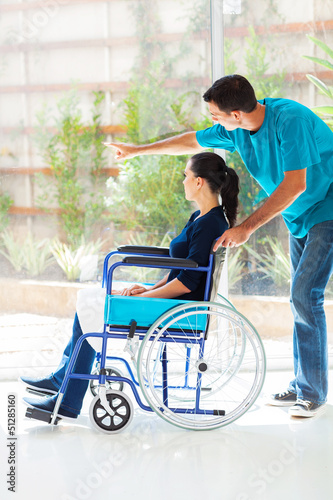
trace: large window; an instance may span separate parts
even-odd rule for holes
[[[209,1],[187,1],[121,0],[97,1],[57,0],[51,3],[11,1],[0,5],[1,46],[0,55],[1,205],[1,301],[4,338],[8,327],[17,328],[17,334],[4,342],[2,349],[6,358],[6,372],[12,376],[32,367],[42,369],[57,362],[64,336],[69,335],[78,287],[94,286],[101,278],[103,255],[120,244],[168,244],[175,232],[182,228],[192,208],[184,198],[182,181],[186,157],[141,157],[121,165],[114,162],[113,154],[102,145],[102,141],[123,141],[141,143],[209,125],[201,95],[211,82],[210,13]],[[24,345],[17,340],[22,335],[26,337]],[[148,277],[140,275],[132,279]]]
[[[192,207],[184,200],[182,178],[186,157],[148,156],[138,157],[122,165],[115,162],[112,153],[104,148],[102,141],[148,142],[186,131],[200,129],[212,125],[201,95],[221,73],[239,73],[249,77],[259,97],[288,97],[311,107],[332,104],[308,74],[331,86],[333,71],[310,57],[329,58],[321,43],[333,48],[333,16],[331,0],[279,0],[180,0],[56,0],[49,2],[6,0],[0,7],[0,285],[2,343],[0,349],[3,361],[0,377],[14,376],[32,368],[43,369],[56,363],[65,338],[69,335],[78,287],[94,286],[101,278],[103,255],[121,243],[166,245],[187,219]],[[277,217],[253,236],[247,245],[229,254],[229,293],[237,308],[247,316],[269,342],[290,336],[292,322],[288,299],[289,275],[287,231],[281,218]],[[241,221],[265,199],[262,190],[247,173],[237,153],[225,155],[229,166],[236,168],[241,178]],[[327,302],[328,326],[333,329],[333,307]],[[326,299],[333,297],[333,290],[330,284]],[[8,341],[8,327],[15,333]],[[327,113],[321,116],[332,123]]]
[[[332,85],[333,72],[322,60],[321,64],[310,58],[330,59],[323,45],[333,48],[332,19],[333,14],[331,1],[297,1],[293,3],[273,0],[269,2],[258,0],[251,2],[238,0],[234,2],[234,13],[224,13],[224,74],[238,73],[247,77],[253,84],[258,99],[269,97],[281,97],[293,99],[311,108],[332,104],[332,100],[319,89],[321,80],[324,84]],[[229,288],[232,298],[256,326],[263,337],[284,338],[291,333],[292,318],[289,306],[289,264],[288,233],[282,217],[277,217],[268,224],[259,229],[251,238],[248,244],[231,253],[229,261]],[[238,154],[227,154],[228,164],[236,168],[241,177],[241,218],[245,218],[264,201],[265,195],[262,189],[248,174]],[[329,300],[333,298],[332,281],[328,286],[326,295],[327,301],[326,310],[330,329],[332,329],[332,309]],[[332,117],[326,111],[319,115],[332,126]],[[317,87],[311,74],[317,79]]]

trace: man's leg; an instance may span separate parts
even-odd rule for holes
[[[291,306],[294,318],[294,349],[295,379],[289,387],[297,393],[298,398],[320,404],[326,401],[328,385],[327,333],[324,306],[324,292],[333,268],[333,221],[329,221],[318,224],[311,228],[306,237],[298,240],[291,235],[290,240],[290,250],[292,265]]]
[[[298,266],[300,262],[307,239],[307,237],[299,238],[295,238],[290,233],[289,238],[290,260],[291,288],[290,293],[291,295],[292,287]],[[296,379],[298,371],[298,345],[297,330],[294,324],[293,335],[293,350],[294,372],[295,377],[290,383],[288,390],[297,393],[296,383]],[[290,296],[291,309],[292,307],[292,300]]]

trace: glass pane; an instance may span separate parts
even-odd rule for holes
[[[333,72],[323,61],[319,63],[309,58],[314,57],[331,61],[327,48],[332,50],[333,40],[331,27],[332,3],[328,1],[297,1],[292,3],[285,1],[259,1],[251,2],[240,0],[234,3],[233,13],[224,12],[224,42],[225,74],[236,73],[246,76],[253,85],[258,99],[281,97],[297,101],[311,108],[318,106],[332,106],[332,99],[324,95],[322,91],[306,75],[313,75],[327,85],[332,85]],[[291,336],[293,321],[289,303],[289,288],[290,284],[288,231],[280,215],[255,232],[247,244],[229,253],[229,279],[230,299],[254,324],[263,338],[267,338],[267,351],[274,359],[269,366],[276,367],[292,366]],[[247,172],[239,155],[226,153],[228,165],[236,168],[241,177],[241,205],[239,220],[243,220],[265,201],[265,192]],[[326,311],[328,323],[330,345],[332,350],[332,335],[333,313],[331,301],[333,291],[331,279],[326,292]],[[332,127],[332,113],[327,109],[320,116]],[[275,343],[277,339],[285,341],[286,350]]]
[[[17,376],[33,370],[44,372],[57,363],[66,339],[70,334],[78,289],[101,285],[103,257],[119,245],[130,244],[168,246],[171,239],[184,225],[193,209],[184,197],[182,183],[186,157],[139,157],[122,165],[115,162],[113,153],[102,145],[102,141],[148,142],[209,124],[201,95],[211,82],[209,0],[170,2],[148,0],[79,2],[75,1],[23,4],[14,0],[1,5],[0,30],[0,117],[1,151],[0,160],[1,224],[1,313],[2,337],[0,350],[5,361],[0,372],[0,377]],[[126,270],[115,275],[118,280],[155,281],[161,273],[142,271],[134,275]],[[7,333],[10,326],[15,334],[9,337]]]

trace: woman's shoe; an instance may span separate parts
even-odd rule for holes
[[[49,397],[32,398],[24,397],[23,399],[24,403],[28,406],[41,410],[47,411],[51,413],[53,412],[58,396],[51,396]],[[69,411],[65,409],[60,406],[58,411],[58,415],[60,418],[74,420],[72,419],[77,419],[78,415]]]
[[[19,380],[25,384],[26,384],[28,392],[45,395],[47,396],[57,394],[60,388],[56,386],[51,377],[43,378],[36,378],[20,377]]]

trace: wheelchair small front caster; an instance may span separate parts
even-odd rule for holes
[[[99,431],[109,434],[117,433],[125,429],[130,423],[133,417],[133,406],[129,397],[124,392],[113,390],[106,390],[106,399],[110,408],[109,411],[103,406],[99,395],[95,396],[91,403],[89,413],[92,426]]]
[[[106,381],[106,385],[107,389],[114,390],[122,391],[124,386],[124,383],[120,381]],[[93,379],[90,382],[90,390],[93,396],[96,396],[98,393],[99,380]],[[111,376],[122,377],[123,375],[122,373],[113,367],[108,367],[110,368],[106,368],[107,376]],[[95,375],[99,375],[99,369],[95,369],[92,374]]]

